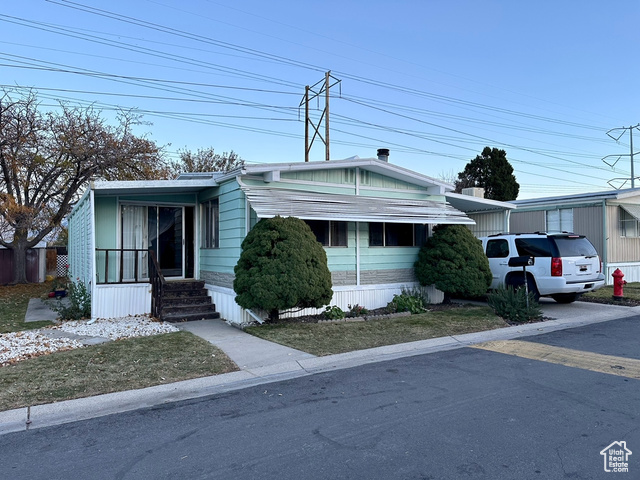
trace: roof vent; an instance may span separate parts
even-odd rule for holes
[[[377,156],[379,160],[386,162],[388,162],[389,156],[389,149],[382,149],[382,148],[377,150]]]
[[[472,196],[480,198],[484,198],[484,194],[485,192],[484,188],[478,187],[470,187],[468,188],[463,188],[461,192],[464,195]]]

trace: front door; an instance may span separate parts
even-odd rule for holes
[[[193,277],[194,227],[194,207],[172,206],[123,206],[123,214],[122,243],[124,248],[148,248],[155,252],[162,272],[165,277]],[[138,219],[135,223],[141,226],[133,229],[128,225],[134,217]],[[143,256],[130,253],[132,257],[138,256],[139,262]],[[142,213],[146,210],[146,216]],[[127,262],[125,258],[125,264],[133,262]]]

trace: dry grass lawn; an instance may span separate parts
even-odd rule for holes
[[[375,347],[459,334],[495,329],[509,326],[488,307],[453,306],[455,307],[404,317],[357,322],[324,323],[294,323],[266,324],[248,328],[247,332],[259,337],[319,356],[341,353]]]
[[[48,293],[52,288],[52,282],[46,282],[44,283],[37,283],[17,285],[10,285],[0,286],[0,334],[5,333],[33,329],[37,329],[47,325],[51,325],[51,322],[24,322],[28,304],[31,298],[45,298]]]
[[[0,411],[9,409],[127,390],[136,389],[200,377],[220,374],[238,370],[237,366],[221,351],[206,341],[188,332],[178,332],[147,337],[132,338],[74,350],[61,352],[22,361],[10,366],[0,367]]]
[[[613,300],[613,286],[605,286],[598,290],[584,294],[581,298],[581,300],[602,303],[623,305],[627,304],[632,305],[640,305],[640,282],[632,282],[624,286],[624,300]]]

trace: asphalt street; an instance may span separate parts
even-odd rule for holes
[[[640,380],[637,375],[637,364],[640,359],[640,317],[631,317],[526,338],[404,358],[292,379],[222,394],[68,424],[0,436],[0,478],[9,480],[64,479],[389,479],[590,479],[640,478]],[[614,442],[623,442],[632,454],[628,456],[628,473],[605,472],[602,450]]]

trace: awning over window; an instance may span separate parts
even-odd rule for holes
[[[296,190],[242,185],[242,189],[259,218],[269,218],[279,215],[285,217],[291,216],[309,220],[326,220],[426,224],[476,224],[463,213],[445,202],[336,194],[309,192]]]
[[[636,220],[640,221],[640,205],[632,204],[619,204],[620,207],[625,211],[635,218]]]

